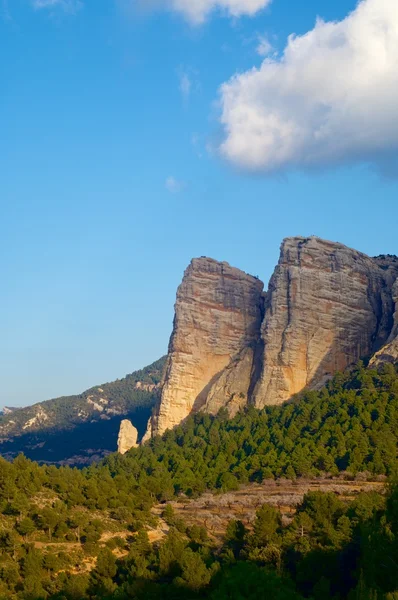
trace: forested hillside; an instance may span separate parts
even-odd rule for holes
[[[117,436],[121,418],[126,416],[132,419],[141,437],[145,431],[147,421],[158,398],[159,388],[165,362],[165,356],[148,367],[133,373],[120,380],[94,387],[77,396],[62,397],[0,415],[0,453],[10,459],[21,451],[34,460],[52,462],[68,462],[86,464],[116,449]]]
[[[398,592],[398,491],[393,484],[387,499],[375,492],[364,493],[350,500],[339,499],[332,493],[308,493],[294,515],[286,522],[276,508],[266,505],[258,508],[256,520],[248,527],[238,521],[230,521],[221,548],[203,527],[187,526],[167,502],[201,494],[206,490],[222,493],[249,481],[257,482],[276,477],[331,476],[342,471],[350,479],[360,472],[370,479],[388,475],[394,482],[397,444],[398,374],[393,365],[386,365],[378,372],[359,366],[352,374],[338,374],[322,391],[307,393],[287,406],[259,411],[250,409],[229,421],[223,411],[215,418],[200,414],[187,421],[185,425],[122,457],[114,454],[101,463],[82,470],[36,465],[20,455],[12,464],[0,458],[0,598],[14,599],[177,598],[249,598],[268,597],[283,600],[304,598],[323,599],[396,599]],[[155,527],[158,520],[151,507],[163,501],[163,518],[168,527],[168,534],[151,545],[147,535],[148,527]]]
[[[321,390],[305,392],[288,404],[278,407],[268,407],[261,412],[251,407],[230,421],[222,410],[216,418],[200,414],[188,419],[184,425],[166,433],[162,438],[155,438],[151,443],[129,453],[125,457],[110,456],[107,463],[113,474],[125,469],[135,473],[151,475],[151,481],[157,481],[165,496],[175,489],[191,494],[198,494],[207,488],[232,489],[241,483],[272,477],[316,476],[321,472],[337,473],[346,470],[354,474],[360,471],[366,471],[374,475],[390,475],[396,471],[398,431],[398,378],[396,368],[391,364],[384,364],[379,371],[366,369],[361,362],[353,372],[339,373]]]

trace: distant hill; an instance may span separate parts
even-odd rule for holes
[[[15,411],[18,410],[18,407],[10,407],[4,406],[3,409],[0,409],[0,416],[2,415],[6,415],[10,414]]]
[[[119,380],[93,387],[79,395],[57,398],[16,410],[4,410],[0,418],[0,454],[8,458],[12,458],[22,451],[29,458],[40,461],[86,464],[116,450],[117,435],[121,419],[127,417],[132,421],[142,437],[152,409],[159,397],[159,388],[165,364],[165,356],[154,363]]]

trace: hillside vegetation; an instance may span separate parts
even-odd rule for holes
[[[42,599],[148,598],[248,598],[269,597],[277,599],[396,599],[398,592],[398,490],[392,486],[387,500],[374,490],[345,501],[332,493],[306,492],[294,515],[285,523],[278,508],[266,504],[258,508],[255,522],[230,521],[220,547],[202,526],[187,525],[168,502],[200,495],[205,490],[229,491],[248,481],[258,482],[278,477],[326,476],[343,471],[348,479],[361,472],[371,479],[388,475],[394,480],[397,442],[398,372],[391,364],[376,372],[359,365],[352,373],[338,374],[322,391],[306,393],[289,405],[257,411],[251,408],[229,421],[223,411],[215,418],[199,414],[172,432],[122,456],[112,455],[102,463],[83,470],[40,466],[20,456],[12,464],[0,458],[0,599]],[[169,528],[166,537],[151,545],[146,532],[158,524],[152,507],[160,502],[164,505],[162,515]]]
[[[167,501],[176,490],[191,495],[197,495],[208,489],[230,490],[249,481],[261,481],[266,478],[279,477],[316,476],[324,472],[335,474],[344,470],[351,473],[368,472],[373,475],[392,475],[397,467],[398,418],[398,382],[397,369],[391,364],[384,365],[379,371],[367,369],[361,364],[351,372],[337,374],[322,390],[305,392],[290,403],[279,407],[268,407],[260,412],[252,407],[229,420],[226,412],[221,411],[216,419],[202,413],[189,418],[184,425],[166,433],[162,438],[156,438],[147,445],[131,451],[124,457],[113,455],[106,461],[112,474],[122,471],[136,473],[142,486],[149,477],[154,494],[161,490],[161,496]]]
[[[121,416],[126,416],[132,419],[140,434],[144,433],[147,421],[159,395],[158,387],[162,377],[165,361],[164,357],[151,365],[116,381],[91,388],[79,395],[58,398],[20,409],[14,410],[10,413],[0,416],[0,453],[4,456],[11,458],[23,450],[26,455],[38,461],[59,462],[70,460],[75,463],[84,463],[115,450],[118,430]],[[70,434],[73,429],[73,438]]]

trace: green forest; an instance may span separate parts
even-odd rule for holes
[[[0,599],[63,600],[189,598],[233,599],[268,598],[273,599],[398,600],[398,485],[397,472],[398,402],[398,369],[389,363],[376,372],[360,364],[350,372],[337,374],[321,391],[305,392],[286,405],[259,410],[249,408],[230,420],[224,410],[215,417],[199,414],[190,418],[180,427],[123,456],[113,454],[100,463],[84,469],[39,465],[20,455],[12,463],[0,458]],[[202,527],[189,525],[174,512],[170,502],[183,498],[196,498],[207,491],[220,495],[245,485],[273,479],[330,478],[339,476],[387,482],[383,493],[368,491],[344,500],[330,492],[307,492],[289,523],[283,523],[279,509],[266,504],[259,506],[251,526],[231,519],[220,544]],[[159,520],[152,508],[160,505],[168,533],[152,543],[147,533]]]

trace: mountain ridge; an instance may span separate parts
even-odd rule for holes
[[[165,356],[150,365],[113,382],[92,387],[78,395],[60,397],[15,410],[0,416],[0,453],[8,458],[12,458],[22,449],[27,456],[37,460],[47,460],[51,462],[52,454],[57,456],[56,462],[64,460],[68,462],[75,454],[75,462],[84,464],[91,461],[92,457],[102,457],[104,453],[117,449],[117,431],[121,418],[128,417],[133,419],[142,436],[145,428],[145,424],[158,397],[165,361]],[[95,444],[96,440],[90,433],[90,429],[96,429],[101,446]],[[63,445],[64,456],[57,451],[56,445]],[[71,443],[71,431],[76,439]],[[86,447],[89,441],[94,443]],[[65,443],[60,443],[63,436]],[[47,453],[42,449],[46,447]]]

